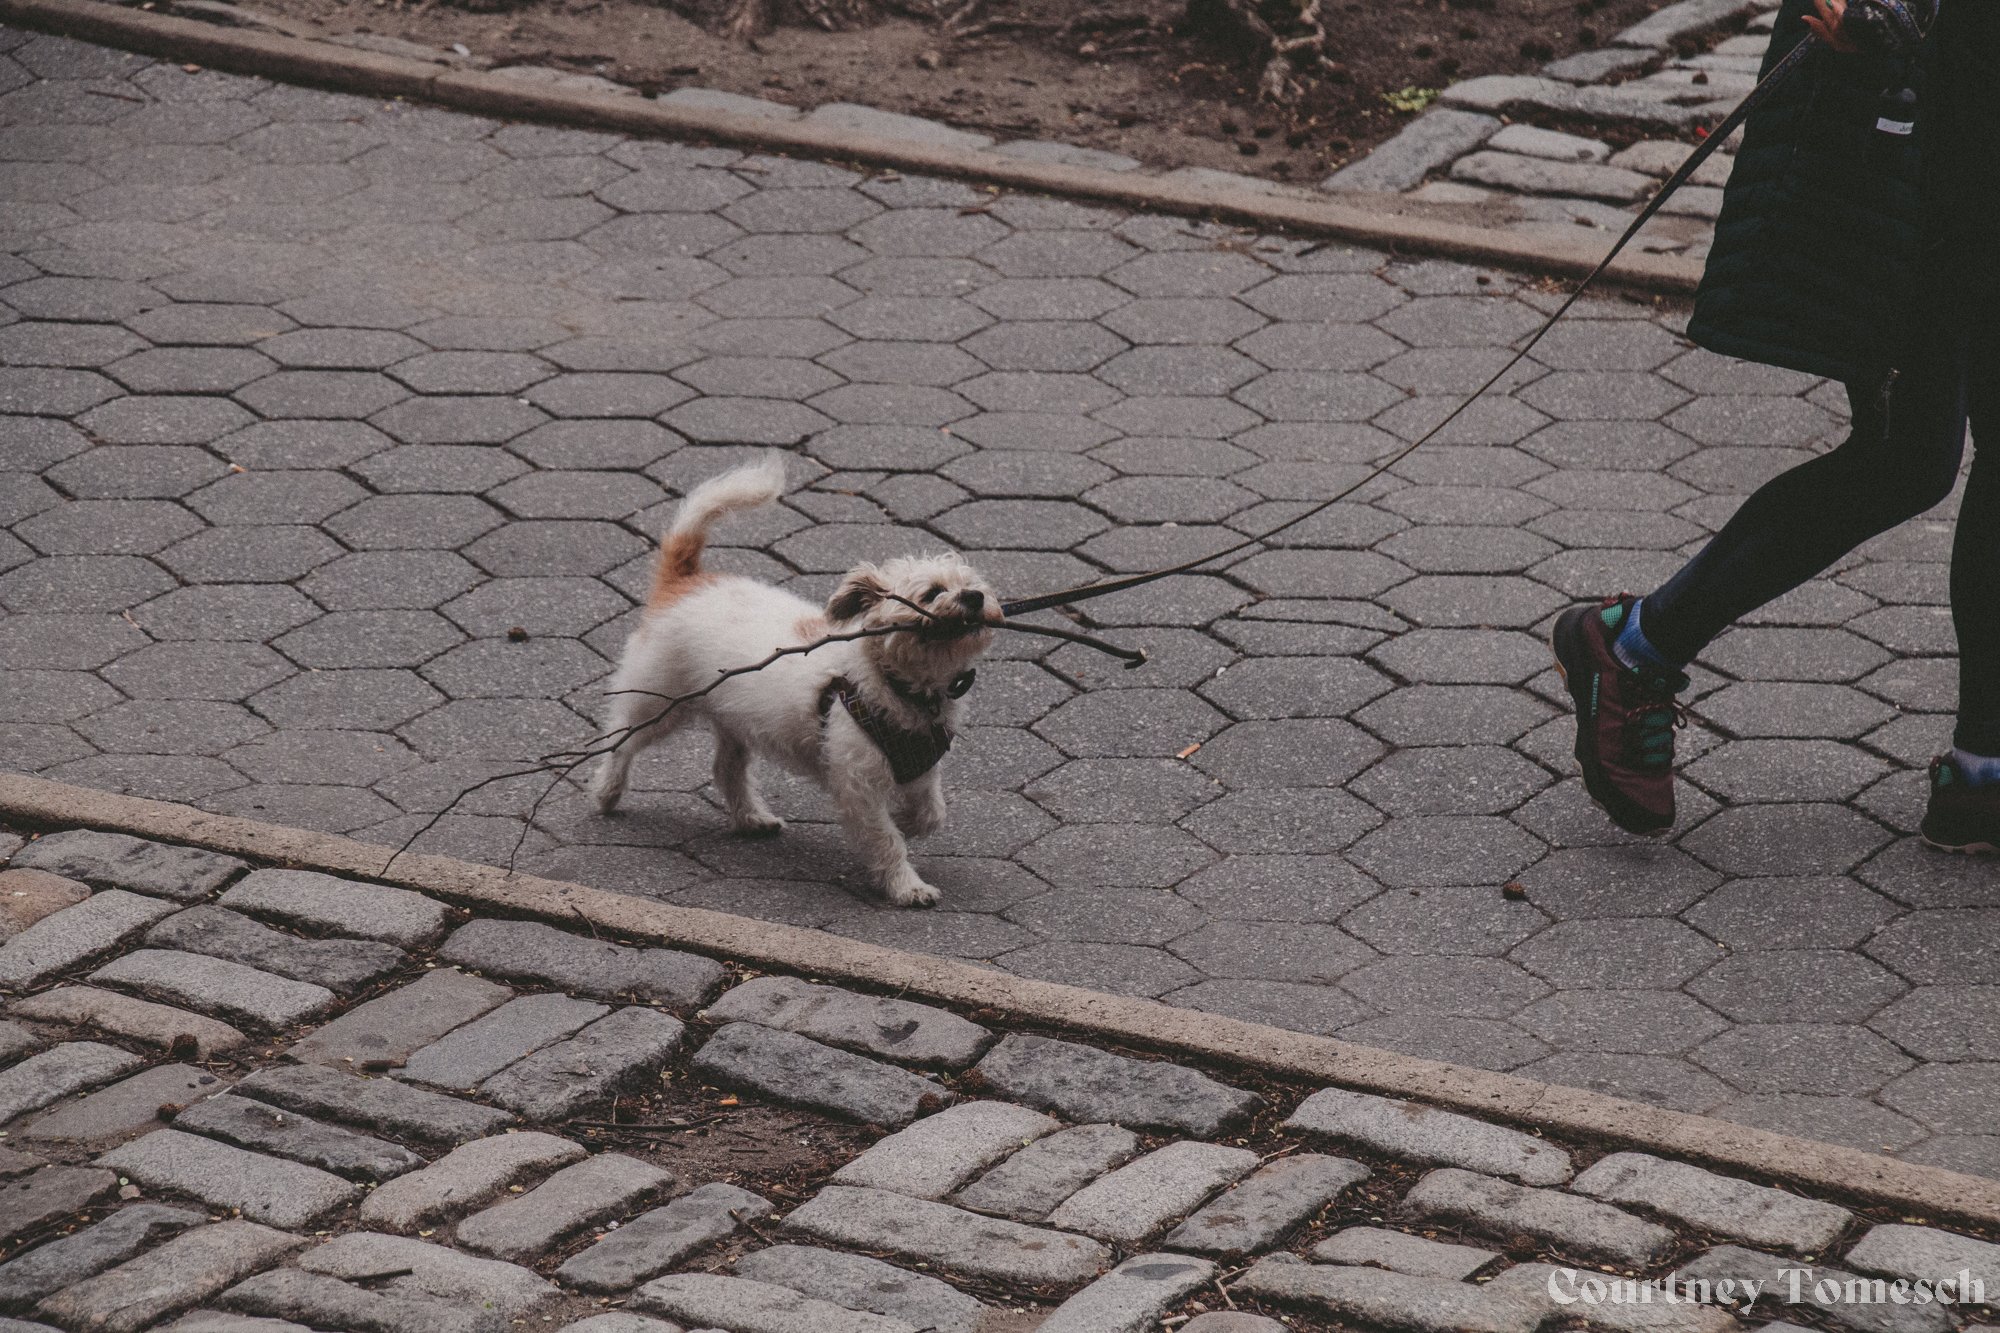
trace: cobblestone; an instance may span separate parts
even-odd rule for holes
[[[1313,1154],[1298,1154],[1264,1166],[1188,1218],[1168,1236],[1166,1243],[1174,1248],[1218,1255],[1247,1255],[1274,1247],[1286,1233],[1333,1202],[1345,1189],[1369,1177],[1368,1168],[1347,1159]]]
[[[946,1205],[868,1189],[830,1186],[785,1218],[786,1229],[820,1241],[901,1257],[965,1276],[1037,1287],[1075,1284],[1097,1274],[1110,1255],[1103,1246],[1081,1236],[985,1217]]]
[[[1061,1203],[1091,1181],[1137,1155],[1141,1140],[1130,1131],[1113,1125],[1082,1125],[1043,1137],[1026,1146],[961,1190],[953,1201],[966,1207],[1026,1222],[1041,1222]]]
[[[269,928],[230,910],[202,905],[177,913],[152,928],[146,942],[161,948],[202,954],[245,965],[341,993],[352,991],[399,968],[408,957],[394,946],[368,941],[338,940],[302,940]]]
[[[509,1000],[511,993],[506,987],[451,969],[437,969],[410,984],[363,1003],[303,1037],[287,1051],[293,1059],[315,1064],[386,1068]]]
[[[1499,1257],[1498,1252],[1371,1227],[1348,1227],[1319,1243],[1312,1252],[1313,1259],[1328,1264],[1377,1267],[1404,1274],[1463,1282]]]
[[[410,1054],[396,1076],[446,1089],[468,1090],[543,1046],[570,1036],[610,1010],[604,1005],[574,1000],[564,995],[536,995],[515,999]]]
[[[727,1086],[744,1086],[788,1102],[824,1110],[863,1122],[900,1128],[924,1112],[954,1099],[947,1089],[915,1075],[791,1034],[747,1023],[731,1023],[720,1030],[698,1051],[691,1067],[694,1073]]]
[[[939,1280],[861,1256],[810,1247],[780,1244],[746,1255],[734,1265],[738,1276],[786,1287],[810,1297],[854,1309],[898,1319],[920,1328],[930,1327],[938,1333],[978,1333],[989,1312],[988,1307]]]
[[[202,900],[247,868],[243,861],[206,851],[141,840],[128,835],[73,829],[39,838],[11,858],[13,866],[37,869],[100,886],[113,887],[190,902]]]
[[[49,1105],[73,1093],[106,1083],[140,1066],[139,1058],[115,1047],[92,1041],[66,1042],[0,1070],[0,1124]]]
[[[1285,1123],[1288,1129],[1322,1136],[1425,1163],[1459,1167],[1478,1172],[1501,1175],[1532,1185],[1558,1185],[1570,1179],[1571,1167],[1567,1152],[1532,1136],[1454,1113],[1405,1101],[1337,1089],[1325,1089],[1308,1098]]]
[[[1818,1264],[1798,1273],[1801,1303],[1823,1315],[1832,1326],[1860,1333],[1943,1333],[1953,1322],[1943,1307],[1936,1304],[1895,1306],[1886,1304],[1858,1305],[1820,1299],[1816,1289],[1820,1281],[1830,1281],[1841,1287],[1854,1276],[1845,1270]],[[1783,1274],[1802,1267],[1797,1261],[1726,1244],[1710,1250],[1678,1269],[1674,1276],[1681,1281],[1757,1281],[1767,1290],[1788,1293],[1791,1279]]]
[[[1214,1135],[1249,1115],[1261,1101],[1254,1094],[1226,1086],[1196,1071],[1163,1062],[1140,1061],[1053,1039],[1013,1034],[1003,1039],[974,1069],[987,1087],[1009,1097],[1078,1121],[1106,1120],[1138,1129],[1177,1131],[1200,1136]]]
[[[1922,1227],[1890,1223],[1872,1226],[1847,1253],[1846,1261],[1860,1271],[1936,1281],[1957,1278],[1962,1270],[1988,1286],[2000,1286],[2000,1245]]]
[[[222,896],[223,906],[254,915],[267,916],[296,925],[412,948],[427,944],[440,935],[447,916],[443,905],[411,891],[371,885],[310,872],[282,870],[257,870]]]
[[[744,1021],[797,1033],[834,1046],[922,1067],[956,1070],[971,1064],[993,1039],[989,1031],[946,1011],[906,1001],[858,995],[835,987],[815,986],[791,977],[759,977],[731,989],[706,1012],[721,1022]]]
[[[554,1285],[518,1265],[469,1255],[438,1243],[350,1231],[299,1256],[299,1268],[348,1281],[369,1281],[390,1292],[440,1299],[463,1307],[474,1304],[505,1319],[524,1315],[558,1293]]]
[[[172,904],[111,888],[47,916],[0,944],[0,986],[25,991],[119,947],[174,911]]]
[[[1136,1245],[1190,1212],[1216,1190],[1240,1178],[1257,1166],[1257,1155],[1242,1149],[1183,1140],[1160,1148],[1108,1174],[1073,1195],[1050,1214],[1049,1224],[1060,1229],[1081,1232],[1124,1246]]]
[[[172,1129],[161,1129],[103,1155],[97,1161],[144,1186],[191,1195],[217,1208],[238,1211],[244,1217],[276,1227],[301,1229],[359,1197],[360,1188],[317,1168],[248,1152],[227,1144]]]
[[[717,987],[723,976],[718,963],[673,950],[633,948],[590,940],[537,923],[486,920],[473,922],[456,930],[440,951],[443,960],[504,977],[536,981],[581,994],[604,998],[630,997],[680,1008],[697,1005]]]
[[[247,1221],[225,1221],[192,1229],[129,1261],[45,1299],[39,1312],[72,1327],[87,1327],[111,1333],[134,1333],[210,1299],[241,1278],[259,1270],[307,1243],[304,1239]]]
[[[685,1274],[661,1278],[641,1288],[635,1300],[641,1308],[699,1324],[729,1324],[742,1333],[915,1333],[917,1327],[900,1320],[852,1310],[804,1296],[785,1288],[738,1278],[705,1274]]]
[[[1413,1216],[1461,1222],[1476,1229],[1504,1236],[1524,1234],[1575,1254],[1642,1267],[1661,1259],[1674,1243],[1673,1232],[1613,1207],[1551,1190],[1525,1187],[1449,1166],[1432,1171],[1405,1197],[1404,1206]]]
[[[82,901],[89,896],[89,889],[77,881],[37,870],[20,869],[0,872],[0,943],[48,916]]]
[[[130,1259],[143,1250],[206,1221],[202,1214],[160,1204],[142,1203],[121,1210],[70,1235],[57,1239],[0,1266],[0,1313],[27,1313],[42,1299]]]
[[[480,1086],[486,1095],[528,1118],[547,1121],[573,1115],[660,1070],[679,1050],[685,1029],[679,1021],[650,1009],[628,1006],[584,1027],[574,1038],[550,1046],[499,1072]]]
[[[1061,1128],[1060,1123],[1037,1112],[999,1102],[968,1102],[926,1118],[884,1139],[834,1173],[836,1183],[886,1190],[927,1199],[940,1199],[1003,1156]]]
[[[393,1333],[410,1333],[434,1329],[441,1333],[483,1333],[497,1324],[475,1313],[421,1297],[387,1295],[299,1269],[277,1269],[250,1277],[226,1291],[218,1302],[232,1309],[289,1321],[304,1320],[312,1324],[380,1329]]]
[[[279,1156],[348,1178],[381,1182],[423,1166],[425,1160],[402,1147],[243,1098],[221,1095],[203,1099],[179,1113],[174,1121],[177,1128],[203,1134],[243,1148]]]
[[[233,1023],[262,1030],[290,1027],[322,1012],[338,998],[324,987],[290,980],[235,963],[178,951],[148,948],[127,953],[90,973],[90,981],[133,990],[149,997],[175,1002]]]
[[[428,1166],[380,1186],[364,1200],[358,1213],[361,1221],[372,1228],[405,1233],[431,1228],[500,1197],[508,1188],[536,1172],[568,1165],[584,1157],[584,1149],[567,1140],[536,1132],[522,1132],[477,1139],[457,1147]]]
[[[467,1248],[502,1259],[535,1260],[592,1225],[629,1211],[671,1187],[673,1177],[663,1170],[622,1154],[604,1153],[562,1169],[534,1189],[472,1215],[457,1226],[456,1239]]]
[[[93,1026],[112,1034],[164,1050],[172,1049],[176,1042],[191,1037],[197,1058],[208,1059],[241,1047],[247,1039],[236,1029],[213,1018],[87,986],[66,985],[18,1000],[9,1009],[18,1016],[56,1023]]]
[[[109,1171],[64,1165],[44,1165],[0,1186],[0,1201],[7,1206],[0,1213],[0,1244],[10,1244],[50,1223],[89,1207],[112,1194],[119,1184],[116,1176]]]
[[[1047,1333],[1141,1333],[1155,1327],[1157,1318],[1177,1302],[1209,1282],[1217,1272],[1213,1262],[1170,1254],[1141,1254],[1128,1259],[1057,1308],[1039,1327]]]
[[[236,1084],[236,1093],[304,1114],[315,1115],[419,1142],[449,1146],[502,1129],[514,1119],[506,1112],[381,1079],[371,1079],[312,1066],[267,1067]]]
[[[157,1127],[164,1108],[179,1107],[220,1091],[228,1086],[218,1076],[183,1065],[167,1065],[150,1068],[57,1107],[36,1118],[19,1137],[30,1144],[73,1148],[106,1148]]]
[[[728,1184],[712,1183],[700,1187],[662,1207],[638,1216],[564,1263],[556,1275],[581,1291],[620,1292],[673,1268],[700,1249],[739,1230],[747,1217],[764,1217],[772,1210],[768,1199]]]
[[[1261,1259],[1238,1282],[1236,1289],[1286,1305],[1304,1306],[1340,1320],[1404,1329],[1414,1333],[1532,1333],[1542,1322],[1543,1311],[1518,1302],[1494,1301],[1485,1289],[1468,1284],[1372,1269],[1307,1264],[1288,1254]]]
[[[1852,1217],[1845,1209],[1641,1153],[1623,1152],[1604,1157],[1576,1178],[1570,1188],[1596,1198],[1634,1207],[1756,1247],[1785,1250],[1804,1255],[1822,1254],[1845,1229]]]

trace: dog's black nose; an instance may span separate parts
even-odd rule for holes
[[[982,611],[984,603],[984,594],[977,590],[967,590],[960,594],[960,602],[963,609],[967,614],[976,614]]]

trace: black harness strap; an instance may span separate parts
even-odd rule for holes
[[[1012,617],[1134,588],[1169,577],[1190,572],[1258,546],[1332,508],[1384,474],[1447,427],[1515,368],[1604,272],[1642,228],[1766,97],[1801,65],[1818,42],[1809,37],[1799,42],[1691,153],[1683,164],[1667,179],[1600,262],[1498,371],[1423,435],[1370,470],[1361,479],[1278,526],[1206,556],[1159,569],[1003,603],[1004,614]]]
[[[823,727],[836,701],[883,754],[898,786],[917,780],[934,768],[953,744],[953,735],[935,715],[942,710],[942,698],[923,695],[891,677],[888,684],[903,698],[934,715],[930,726],[925,731],[913,731],[896,724],[865,702],[851,681],[836,675],[821,690],[816,707]],[[945,694],[952,698],[962,697],[972,686],[975,674],[969,670],[954,678]]]

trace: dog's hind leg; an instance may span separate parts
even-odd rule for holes
[[[691,715],[684,709],[676,709],[648,722],[648,717],[659,712],[662,701],[643,695],[614,696],[604,736],[620,738],[614,748],[608,751],[591,777],[588,791],[600,812],[608,815],[617,807],[625,791],[631,764],[643,750],[672,734],[688,721]]]
[[[752,751],[746,743],[718,727],[712,777],[721,795],[734,830],[747,836],[770,836],[783,831],[783,821],[768,809],[750,771]]]

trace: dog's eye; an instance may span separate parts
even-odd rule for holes
[[[922,594],[920,601],[925,604],[933,602],[945,592],[945,588],[941,585],[934,584]]]

